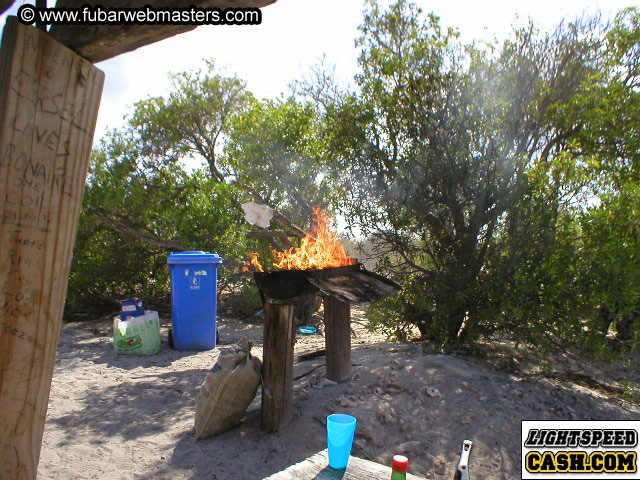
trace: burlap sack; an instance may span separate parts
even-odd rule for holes
[[[255,396],[261,380],[262,365],[259,359],[251,355],[250,351],[251,347],[248,339],[242,338],[234,350],[221,353],[217,362],[208,374],[201,388],[197,399],[195,421],[196,439],[206,438],[223,432],[238,424]]]

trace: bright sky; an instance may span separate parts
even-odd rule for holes
[[[147,97],[166,94],[170,84],[166,73],[195,69],[202,65],[201,58],[211,57],[230,74],[234,73],[245,79],[250,90],[259,97],[275,97],[288,91],[289,83],[308,74],[310,67],[325,59],[325,64],[334,65],[338,80],[349,83],[357,69],[357,53],[354,43],[362,16],[363,2],[359,0],[279,0],[274,4],[264,8],[262,25],[255,26],[201,26],[194,30],[97,64],[107,74],[94,142],[102,136],[106,128],[121,127],[123,115],[131,111],[132,103]],[[530,17],[540,26],[550,28],[564,18],[572,19],[584,13],[602,12],[604,18],[608,18],[624,7],[640,5],[637,0],[547,0],[523,1],[487,0],[483,1],[455,0],[432,2],[417,0],[422,9],[437,14],[444,25],[458,27],[466,43],[476,39],[504,38],[514,23],[523,23]],[[8,12],[14,15],[19,5],[32,2],[18,1]],[[0,19],[0,27],[4,24],[5,13]]]

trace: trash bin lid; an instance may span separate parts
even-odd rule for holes
[[[168,264],[222,264],[223,260],[217,253],[213,253],[201,251],[184,251],[186,252],[170,253],[168,257]]]

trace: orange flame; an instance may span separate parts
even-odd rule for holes
[[[332,218],[318,207],[314,207],[313,219],[315,223],[311,231],[306,233],[298,248],[292,248],[285,252],[272,251],[276,260],[275,267],[281,269],[297,269],[302,270],[335,267],[355,264],[355,260],[348,255],[340,243],[338,237],[328,229]]]
[[[318,207],[314,207],[314,211],[312,217],[315,223],[310,232],[306,233],[298,248],[291,247],[287,252],[272,251],[276,261],[275,268],[289,270],[298,270],[317,269],[353,265],[357,262],[347,254],[336,235],[330,231],[329,225],[332,218]],[[248,271],[248,266],[253,265],[257,271],[264,272],[263,268],[257,259],[257,253],[252,253],[250,259],[243,267],[243,271]]]
[[[258,260],[258,253],[256,252],[252,252],[254,253],[250,253],[250,259],[241,266],[243,272],[248,272],[250,268],[250,266],[254,266],[254,271],[263,272],[264,272],[264,270],[262,266]]]

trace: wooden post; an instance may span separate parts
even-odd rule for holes
[[[38,29],[20,24],[15,17],[8,17],[4,30],[0,58],[0,479],[34,479],[36,474],[72,254],[104,76],[100,70]]]
[[[326,296],[324,302],[325,341],[326,349],[326,364],[327,378],[337,382],[343,382],[351,379],[351,340],[350,317],[350,304],[342,301],[332,296]]]
[[[266,303],[264,307],[265,311],[264,324],[263,365],[261,419],[262,428],[270,432],[277,431],[291,420],[293,400],[293,367],[294,319],[295,305],[286,305]]]

